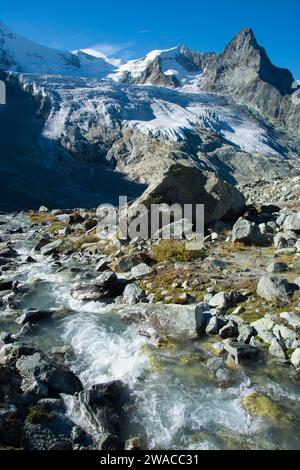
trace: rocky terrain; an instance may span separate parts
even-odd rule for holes
[[[188,251],[184,240],[119,240],[115,227],[110,227],[106,240],[98,236],[101,217],[92,210],[48,210],[45,206],[34,212],[0,215],[1,312],[0,369],[0,443],[2,448],[33,449],[134,449],[138,448],[235,449],[299,449],[299,439],[300,319],[300,214],[294,194],[296,179],[293,189],[287,180],[258,184],[258,204],[245,206],[242,212],[224,220],[223,214],[207,225],[204,248],[198,251]],[[250,189],[245,196],[251,199]]]

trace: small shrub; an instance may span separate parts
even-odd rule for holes
[[[168,261],[187,262],[198,260],[203,258],[203,250],[193,251],[187,250],[184,241],[174,240],[161,240],[159,244],[153,247],[152,252],[152,257],[158,262]]]

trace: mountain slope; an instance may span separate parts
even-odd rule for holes
[[[193,52],[183,45],[164,51],[153,51],[141,59],[124,63],[80,52],[72,53],[53,50],[35,44],[14,34],[1,24],[0,29],[0,78],[7,81],[7,106],[0,106],[0,165],[2,172],[2,184],[14,202],[24,194],[28,205],[43,203],[68,206],[81,205],[94,205],[105,200],[114,200],[120,191],[133,197],[139,194],[143,187],[175,163],[216,172],[230,183],[243,182],[262,177],[268,179],[291,175],[298,171],[299,163],[300,142],[295,119],[299,110],[291,106],[291,87],[293,78],[289,72],[273,66],[250,30],[243,30],[221,54]],[[270,108],[269,99],[277,101],[278,114]],[[284,100],[289,100],[290,105],[284,112]],[[11,194],[6,184],[9,177],[11,182]],[[122,172],[126,179],[111,170]]]

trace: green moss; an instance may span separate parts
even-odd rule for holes
[[[32,424],[36,424],[46,420],[49,420],[54,419],[55,415],[52,413],[46,411],[41,407],[37,405],[31,407],[29,412],[27,415],[27,420]]]
[[[46,233],[52,233],[59,232],[59,231],[64,229],[65,227],[66,226],[62,223],[55,223],[51,225],[46,231]]]
[[[289,419],[285,414],[283,409],[277,404],[267,397],[263,395],[257,393],[253,393],[244,397],[241,402],[246,411],[254,418],[265,418],[273,422],[273,424],[279,425],[281,427],[287,427],[289,424]]]

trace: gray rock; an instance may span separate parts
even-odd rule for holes
[[[148,187],[141,197],[136,200],[129,210],[128,216],[129,220],[136,215],[138,205],[143,204],[148,210],[154,200],[156,204],[168,202],[169,205],[175,204],[204,204],[205,212],[205,224],[207,225],[226,216],[235,216],[241,214],[245,205],[245,201],[244,197],[238,189],[226,183],[214,173],[201,171],[201,170],[179,164],[172,164],[164,174],[156,178],[155,182]]]
[[[300,317],[294,314],[295,313],[282,312],[280,315],[281,318],[286,321],[289,325],[290,326],[296,329],[299,329],[300,331]],[[300,282],[300,277],[299,280]]]
[[[285,360],[287,359],[286,350],[284,342],[276,337],[274,337],[271,342],[271,345],[269,349],[269,353],[273,356],[279,358],[277,359]]]
[[[293,353],[291,357],[291,362],[292,364],[295,368],[296,369],[300,368],[300,348],[297,348]]]
[[[24,391],[32,390],[32,387],[35,385],[36,381],[40,382],[48,388],[49,395],[55,397],[62,393],[69,395],[73,395],[82,390],[82,385],[80,381],[73,372],[64,366],[53,365],[48,359],[39,352],[36,352],[29,356],[23,356],[18,359],[16,363],[16,367],[23,379],[23,386]]]
[[[248,245],[262,246],[266,246],[270,243],[267,237],[261,234],[258,225],[253,222],[248,221],[248,220],[241,217],[236,223],[233,228],[232,237],[233,243],[239,242]]]
[[[209,335],[215,335],[219,334],[219,332],[226,324],[226,322],[222,317],[218,316],[213,316],[210,320],[206,328],[206,334]]]
[[[298,212],[296,213],[287,217],[286,218],[284,222],[283,227],[286,230],[290,230],[297,233],[300,233],[300,212]]]
[[[153,237],[155,239],[183,239],[187,237],[193,233],[193,224],[190,220],[186,219],[182,219],[170,224],[166,225],[155,233]]]
[[[232,291],[228,293],[226,292],[221,292],[213,296],[209,302],[209,306],[213,308],[222,309],[220,310],[225,310],[233,307],[240,302],[244,301],[245,299],[242,295],[235,291]]]
[[[249,344],[252,337],[254,337],[256,334],[256,330],[252,326],[244,324],[240,324],[238,328],[239,334],[238,338],[238,342],[241,343]]]
[[[278,262],[272,262],[267,268],[267,272],[270,273],[282,273],[287,272],[289,268],[287,264],[286,263]]]
[[[287,350],[291,350],[295,349],[299,346],[299,342],[298,342],[296,333],[290,329],[283,325],[275,325],[273,330],[273,334],[279,339],[283,339],[285,346]]]
[[[268,301],[280,301],[285,303],[290,301],[293,295],[295,290],[291,284],[285,279],[279,277],[271,276],[263,276],[260,280],[258,284],[257,290],[257,294],[262,298]]]
[[[109,265],[111,261],[111,259],[107,257],[105,257],[98,262],[96,266],[96,271],[99,272],[103,272],[109,269]]]
[[[249,345],[242,343],[229,343],[225,344],[225,349],[228,353],[230,357],[232,357],[235,361],[237,365],[244,361],[248,361],[257,360],[261,354],[261,349],[254,346]]]
[[[136,266],[134,266],[131,270],[132,276],[137,279],[153,274],[155,271],[153,268],[144,263],[143,263]]]
[[[45,319],[49,318],[57,312],[57,310],[55,309],[42,310],[34,309],[28,309],[19,317],[16,320],[17,323],[21,325],[25,325],[27,323],[36,323]]]
[[[49,211],[50,210],[46,207],[42,205],[41,207],[40,205],[39,212],[42,213],[48,213]]]
[[[53,242],[41,247],[40,252],[45,256],[47,256],[58,253],[59,249],[63,244],[63,240],[57,240]]]
[[[131,283],[126,286],[123,294],[123,298],[126,304],[133,305],[138,303],[144,299],[145,297],[145,292],[141,289],[134,283]]]
[[[18,256],[18,252],[14,249],[9,247],[7,248],[3,248],[5,249],[0,250],[0,257],[3,258],[16,258]]]

